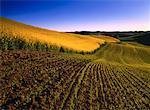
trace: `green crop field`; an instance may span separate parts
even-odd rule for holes
[[[25,109],[34,110],[108,110],[150,110],[150,47],[140,44],[133,42],[121,42],[115,39],[115,42],[106,42],[102,45],[96,49],[91,52],[78,52],[69,50],[67,51],[63,48],[56,45],[48,45],[46,42],[42,44],[42,42],[28,43],[21,39],[21,34],[19,34],[19,37],[10,37],[13,35],[8,31],[2,30],[0,38],[0,109],[5,110],[27,110]],[[87,36],[91,39],[94,39],[94,45],[98,45],[99,38],[94,36]],[[77,38],[82,38],[83,41],[87,38],[82,36],[77,36]],[[83,47],[90,42],[89,38],[85,43]],[[67,35],[69,39],[72,34],[64,34],[62,35]],[[109,39],[108,35],[107,37],[103,37],[103,40]],[[42,32],[50,32],[47,30],[42,30]],[[34,27],[35,30],[40,29]],[[65,44],[64,40],[61,44]],[[30,32],[28,29],[26,33]],[[110,39],[114,41],[113,37]],[[34,31],[32,34],[35,35]]]

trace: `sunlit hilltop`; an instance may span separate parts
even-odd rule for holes
[[[8,35],[14,37],[19,37],[27,41],[28,42],[37,42],[37,41],[41,42],[46,43],[49,45],[55,45],[61,47],[61,46],[66,48],[75,50],[80,51],[91,51],[97,48],[102,44],[107,41],[105,37],[107,36],[100,36],[102,37],[98,38],[86,35],[82,35],[66,33],[54,31],[40,28],[27,25],[17,22],[7,19],[3,18],[2,17],[0,21],[1,27],[1,32],[2,36],[4,35]],[[113,42],[119,41],[119,40],[112,38],[114,39]],[[112,39],[111,36],[110,39]],[[108,40],[108,35],[107,38]],[[102,38],[104,37],[104,39]]]

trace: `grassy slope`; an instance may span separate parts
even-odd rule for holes
[[[0,23],[1,31],[0,29],[1,36],[9,36],[18,37],[23,39],[27,41],[28,42],[34,42],[38,41],[49,44],[50,45],[56,45],[60,47],[60,46],[71,49],[79,51],[91,51],[99,47],[99,44],[103,44],[105,42],[105,38],[103,41],[103,38],[97,38],[86,35],[81,35],[65,33],[61,32],[53,31],[36,27],[35,27],[28,25],[24,24],[14,21],[4,18],[0,18]]]
[[[99,62],[105,62],[118,65],[126,65],[136,67],[141,67],[142,69],[145,68],[150,68],[150,60],[149,58],[150,54],[150,50],[149,46],[145,46],[141,45],[143,46],[137,44],[135,45],[128,43],[123,43],[119,44],[115,43],[110,43],[106,45],[103,48],[97,52],[96,55],[98,58],[98,59],[94,61]]]

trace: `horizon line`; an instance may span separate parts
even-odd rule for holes
[[[69,33],[74,32],[149,32],[150,30],[150,29],[148,30],[149,29],[145,30],[137,30],[139,29],[135,30],[69,30],[69,29],[65,31],[57,29],[54,29],[42,26],[38,25],[34,25],[29,23],[27,23],[20,21],[9,18],[8,17],[0,16],[0,18],[2,18],[16,22],[31,26],[39,28],[46,29],[51,31],[64,32],[68,33],[71,32]]]

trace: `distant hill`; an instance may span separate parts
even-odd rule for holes
[[[97,48],[102,44],[105,44],[103,43],[107,41],[101,38],[98,38],[87,35],[81,35],[69,33],[59,32],[45,29],[32,26],[21,23],[11,20],[1,17],[0,20],[0,28],[1,26],[0,33],[1,33],[0,36],[1,37],[5,36],[14,38],[18,37],[25,40],[27,42],[33,42],[33,43],[38,41],[39,42],[47,43],[49,45],[55,45],[59,47],[63,47],[74,50],[81,51],[91,51]]]
[[[122,41],[127,41],[140,43],[146,45],[150,45],[150,31],[145,31],[147,32],[141,31],[133,31],[119,32],[115,31],[117,32],[111,32],[97,31],[92,31],[94,32],[90,31],[79,31],[75,32],[70,32],[68,33],[72,33],[84,35],[92,35],[99,36],[103,35],[107,36],[111,37],[110,36],[121,40]]]
[[[149,45],[150,47],[150,32],[146,32],[148,33],[144,33],[136,35],[125,37],[120,38],[120,40],[125,41],[135,42],[140,43],[145,45]]]

